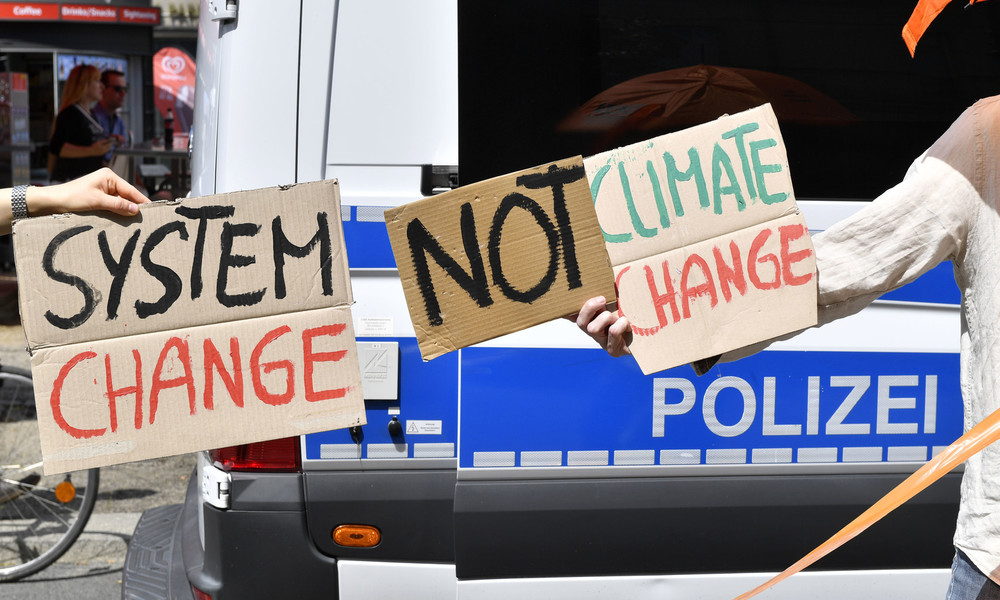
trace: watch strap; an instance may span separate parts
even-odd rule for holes
[[[13,219],[16,220],[23,219],[28,217],[28,212],[26,198],[26,191],[28,186],[24,185],[13,186],[11,193],[11,207]]]

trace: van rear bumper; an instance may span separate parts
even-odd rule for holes
[[[292,598],[329,600],[338,596],[336,560],[317,551],[311,542],[306,527],[304,504],[297,510],[220,510],[201,503],[197,477],[191,477],[184,504],[159,507],[144,512],[130,542],[123,574],[123,599],[194,599],[191,585],[211,595],[214,600],[242,598]],[[202,547],[197,513],[203,509],[207,545]]]

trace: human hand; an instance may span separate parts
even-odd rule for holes
[[[579,313],[568,318],[575,321],[578,327],[593,339],[614,358],[631,354],[629,346],[633,338],[631,326],[627,318],[607,310],[607,303],[603,295],[589,299],[585,302]]]
[[[114,141],[114,137],[109,137],[97,141],[90,145],[91,156],[103,156],[113,149]]]
[[[28,213],[32,216],[59,213],[101,210],[125,216],[137,215],[140,204],[150,201],[132,185],[107,168],[102,168],[94,172],[66,183],[51,186],[27,188]]]

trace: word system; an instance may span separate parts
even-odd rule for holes
[[[805,222],[797,210],[780,133],[769,104],[692,128],[587,158],[585,164],[602,233],[615,271],[620,313],[630,319],[636,334],[631,349],[645,375],[802,329],[816,323],[815,259]]]
[[[453,350],[576,312],[586,299],[598,295],[614,298],[613,275],[596,217],[582,159],[577,157],[484,181],[386,211],[387,227],[423,360],[429,360]]]

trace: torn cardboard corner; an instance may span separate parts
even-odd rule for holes
[[[364,410],[350,307],[352,301],[336,181],[328,181],[142,206],[138,217],[130,219],[72,215],[18,221],[14,230],[22,321],[30,350],[45,472],[49,474],[363,424]]]
[[[615,296],[611,267],[597,220],[581,157],[576,157],[484,181],[386,211],[386,224],[422,357],[427,361],[450,351],[577,312],[588,298],[601,295],[612,300]]]
[[[815,258],[807,227],[797,209],[781,135],[770,104],[755,109],[584,159],[600,226],[615,273],[620,313],[628,317],[635,331],[631,350],[644,373],[648,374],[718,354],[814,325],[817,320]]]

